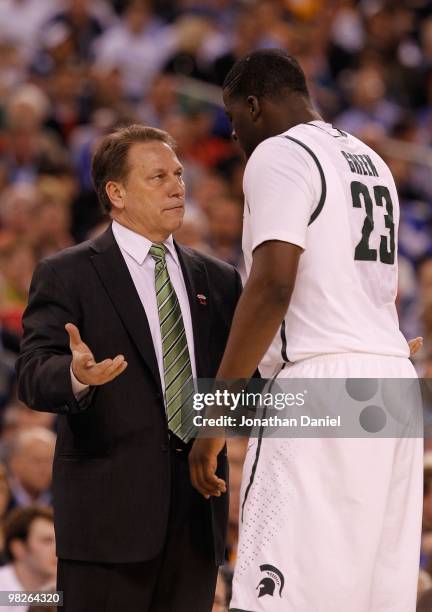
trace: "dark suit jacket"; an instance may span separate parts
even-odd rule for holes
[[[127,267],[110,227],[103,235],[49,257],[39,264],[33,276],[28,306],[23,317],[24,333],[17,368],[20,399],[34,409],[59,413],[58,435],[53,472],[53,489],[57,551],[58,556],[70,559],[106,562],[127,562],[148,560],[160,553],[166,533],[170,495],[170,463],[167,425],[159,372],[147,319]],[[240,277],[232,266],[184,247],[176,245],[188,293],[193,325],[197,376],[208,379],[215,376],[225,347],[232,318],[241,289]],[[75,323],[98,361],[122,353],[129,367],[112,382],[94,388],[84,400],[77,402],[72,391],[70,372],[71,355],[68,336],[64,328],[66,322]],[[208,519],[207,537],[213,538],[216,563],[223,561],[228,499],[223,495],[208,502],[202,498],[202,512]],[[226,452],[219,456],[219,475],[227,477]],[[207,304],[201,304],[196,294],[207,295]]]

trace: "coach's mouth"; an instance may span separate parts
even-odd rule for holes
[[[166,212],[177,211],[184,211],[184,204],[180,204],[178,205],[169,207],[163,210]]]

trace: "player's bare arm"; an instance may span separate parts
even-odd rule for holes
[[[287,242],[276,241],[267,241],[255,248],[250,275],[236,309],[227,345],[217,376],[217,380],[249,379],[253,374],[272,341],[286,313],[294,286],[300,256],[303,249]],[[221,495],[221,480],[216,475],[217,456],[225,444],[223,436],[216,438],[200,438],[196,440],[189,455],[189,461],[192,485],[205,497]]]
[[[78,328],[73,323],[67,323],[65,328],[69,335],[71,354],[72,352],[72,370],[74,375],[80,383],[91,386],[102,385],[112,380],[122,373],[127,368],[127,363],[123,355],[118,355],[112,359],[106,359],[97,363],[92,352],[88,346],[81,338]]]

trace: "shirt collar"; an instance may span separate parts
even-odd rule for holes
[[[112,230],[116,241],[120,248],[127,253],[141,266],[149,253],[149,251],[153,243],[147,238],[113,220],[112,225]],[[162,244],[166,247],[167,252],[175,263],[179,266],[179,262],[172,235],[170,235]]]

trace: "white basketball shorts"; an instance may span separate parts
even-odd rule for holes
[[[250,439],[243,471],[239,528],[239,542],[230,612],[415,612],[418,577],[422,507],[423,441],[420,437],[392,438],[268,438]],[[362,354],[347,354],[318,357],[287,365],[278,378],[417,378],[409,359]]]

